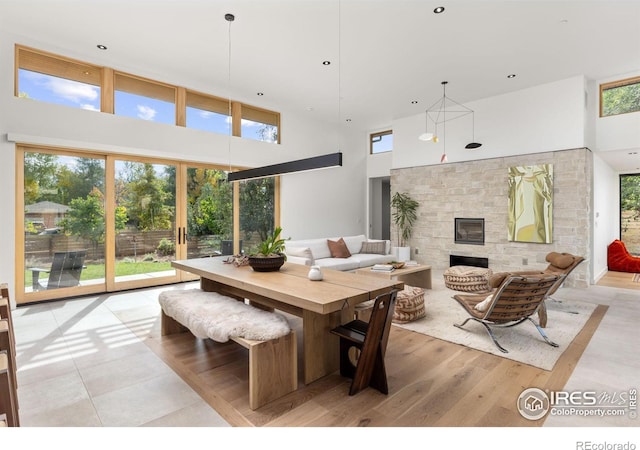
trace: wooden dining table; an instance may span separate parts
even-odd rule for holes
[[[324,376],[335,372],[339,367],[339,338],[331,334],[330,330],[341,324],[353,319],[355,305],[373,299],[377,296],[394,289],[403,289],[404,285],[402,281],[360,276],[354,273],[323,269],[323,280],[314,282],[308,278],[309,266],[286,263],[276,272],[258,272],[247,266],[238,267],[224,262],[227,257],[213,257],[173,261],[172,267],[200,276],[200,283],[203,290],[217,292],[240,299],[247,299],[252,305],[266,309],[280,310],[302,318],[303,328],[303,361],[304,383],[308,384]]]

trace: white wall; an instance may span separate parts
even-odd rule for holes
[[[584,99],[586,84],[584,77],[578,76],[571,78],[465,104],[469,108],[475,111],[475,142],[482,143],[482,147],[471,151],[463,147],[473,139],[473,123],[470,115],[447,122],[445,134],[441,125],[439,131],[440,139],[438,143],[420,141],[416,138],[425,131],[425,113],[394,121],[393,125],[394,137],[393,168],[438,164],[445,147],[449,163],[498,157],[585,147],[585,114]]]
[[[4,212],[2,229],[5,239],[0,240],[0,280],[11,284],[13,289],[15,249],[11,237],[15,232],[15,144],[7,138],[20,142],[193,161],[252,166],[275,163],[335,152],[340,148],[343,153],[343,167],[282,177],[281,203],[283,234],[296,239],[333,235],[362,234],[366,232],[366,211],[365,194],[366,154],[363,150],[361,140],[362,133],[354,133],[345,126],[340,129],[318,122],[297,112],[281,111],[283,144],[277,145],[237,138],[227,136],[97,112],[83,110],[14,97],[14,36],[0,32],[0,156],[0,180],[2,191],[0,198],[0,210]],[[49,49],[44,43],[19,41],[19,43],[65,55],[61,49]]]
[[[607,272],[607,246],[615,239],[619,239],[620,221],[619,177],[617,173],[596,154],[593,154],[593,170],[594,174],[593,189],[593,225],[592,268],[591,272],[595,282]]]
[[[281,214],[284,236],[296,239],[366,234],[366,163],[366,155],[361,146],[360,133],[342,134],[343,167],[282,176],[281,187],[282,210]],[[336,146],[329,142],[324,149],[318,149],[318,154],[336,152]]]
[[[636,149],[640,148],[640,114],[639,112],[599,118],[599,111],[596,109],[595,114],[596,149],[599,151],[606,151],[630,149]],[[593,86],[591,91],[593,96],[599,96],[599,85],[605,83],[633,77],[640,76],[640,72],[634,72],[600,80]]]

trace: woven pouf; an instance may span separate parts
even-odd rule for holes
[[[425,317],[426,314],[424,300],[425,290],[421,288],[409,286],[405,285],[404,290],[397,293],[395,308],[392,319],[392,323],[406,323]]]
[[[489,280],[492,274],[492,269],[460,265],[451,267],[444,272],[444,278],[445,286],[450,289],[467,292],[485,292],[490,291]]]

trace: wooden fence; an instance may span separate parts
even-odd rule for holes
[[[69,236],[62,234],[53,234],[49,235],[25,235],[25,259],[38,260],[50,260],[54,252],[78,250],[87,249],[87,260],[105,260],[105,252],[103,243],[96,246],[92,241],[73,236]],[[166,239],[175,245],[175,237],[173,231],[162,231],[138,232],[125,231],[117,234],[115,243],[116,251],[116,258],[124,258],[129,257],[138,259],[148,254],[155,254],[161,240]],[[219,253],[230,254],[230,241],[222,241],[219,236],[208,235],[189,237],[187,243],[189,257],[199,257],[212,256]],[[255,245],[256,238],[243,242],[243,248],[246,252],[250,245]]]

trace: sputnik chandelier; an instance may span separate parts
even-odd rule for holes
[[[443,91],[443,96],[425,111],[425,132],[420,135],[418,139],[424,141],[439,142],[440,138],[439,131],[439,127],[442,131],[443,151],[441,158],[442,163],[447,162],[446,147],[446,123],[449,121],[471,115],[472,121],[472,141],[464,147],[471,150],[480,147],[482,144],[475,142],[475,134],[474,111],[467,107],[457,102],[446,95],[446,86],[449,81],[442,81]],[[432,131],[430,131],[430,122],[432,125]]]

